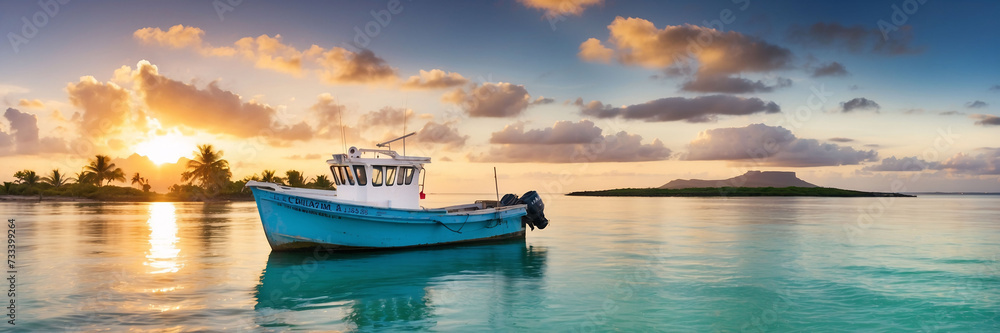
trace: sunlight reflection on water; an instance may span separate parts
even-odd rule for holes
[[[146,257],[148,260],[145,264],[153,269],[150,274],[173,273],[178,272],[184,265],[177,260],[180,249],[176,247],[178,242],[175,210],[174,203],[160,202],[150,204],[149,211],[150,216],[147,222],[150,229],[150,249]]]

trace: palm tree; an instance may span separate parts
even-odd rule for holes
[[[15,173],[14,177],[18,179],[20,184],[25,184],[29,186],[33,186],[39,182],[41,178],[37,175],[35,171],[24,169],[26,170],[19,171]]]
[[[296,170],[289,170],[285,172],[286,176],[286,179],[288,183],[288,186],[299,187],[303,187],[305,184],[305,180],[301,172]]]
[[[117,168],[115,164],[111,162],[110,156],[102,155],[96,155],[94,160],[91,161],[90,164],[84,167],[85,172],[89,172],[94,174],[95,182],[98,186],[102,186],[102,182],[106,179],[108,184],[113,181],[120,181],[122,182],[127,181],[125,175],[121,168]]]
[[[42,178],[42,181],[56,188],[58,188],[65,184],[74,179],[65,177],[58,169],[54,169],[50,175]]]
[[[321,189],[331,189],[333,184],[332,183],[329,178],[325,175],[319,175],[317,176],[316,176],[314,181],[311,185],[316,188]]]
[[[133,176],[131,180],[131,185],[139,184],[142,189],[144,192],[148,192],[151,187],[151,185],[149,185],[148,179],[140,176],[138,172],[133,175]]]
[[[188,170],[182,173],[182,181],[193,182],[197,180],[204,189],[209,190],[217,190],[230,181],[231,175],[228,161],[222,159],[223,152],[214,150],[213,146],[208,144],[198,146],[195,152],[195,158],[188,161],[187,166]]]
[[[277,171],[273,170],[264,170],[261,174],[260,181],[264,182],[277,183],[282,183],[283,179],[282,178],[275,175]]]
[[[94,173],[86,171],[82,171],[77,173],[75,178],[70,179],[75,179],[77,184],[85,184],[98,185],[99,187],[99,182],[98,182]]]

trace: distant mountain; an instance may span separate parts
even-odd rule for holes
[[[743,175],[723,180],[678,179],[669,182],[658,188],[663,189],[676,189],[718,187],[783,187],[805,187],[812,188],[817,186],[797,178],[794,172],[766,171],[749,171]]]

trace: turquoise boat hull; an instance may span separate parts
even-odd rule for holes
[[[354,250],[415,247],[516,238],[525,236],[525,225],[521,220],[526,214],[525,205],[520,205],[472,210],[426,209],[399,209],[379,207],[310,196],[301,196],[251,186],[266,237],[272,249],[276,251],[291,250],[320,246],[342,250]]]

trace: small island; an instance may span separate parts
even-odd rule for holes
[[[743,175],[723,180],[674,180],[658,188],[629,188],[605,190],[572,192],[566,195],[573,196],[591,196],[650,197],[750,197],[773,196],[841,197],[916,197],[912,195],[897,193],[870,192],[820,187],[804,181],[796,177],[794,172],[773,172],[749,171]]]

